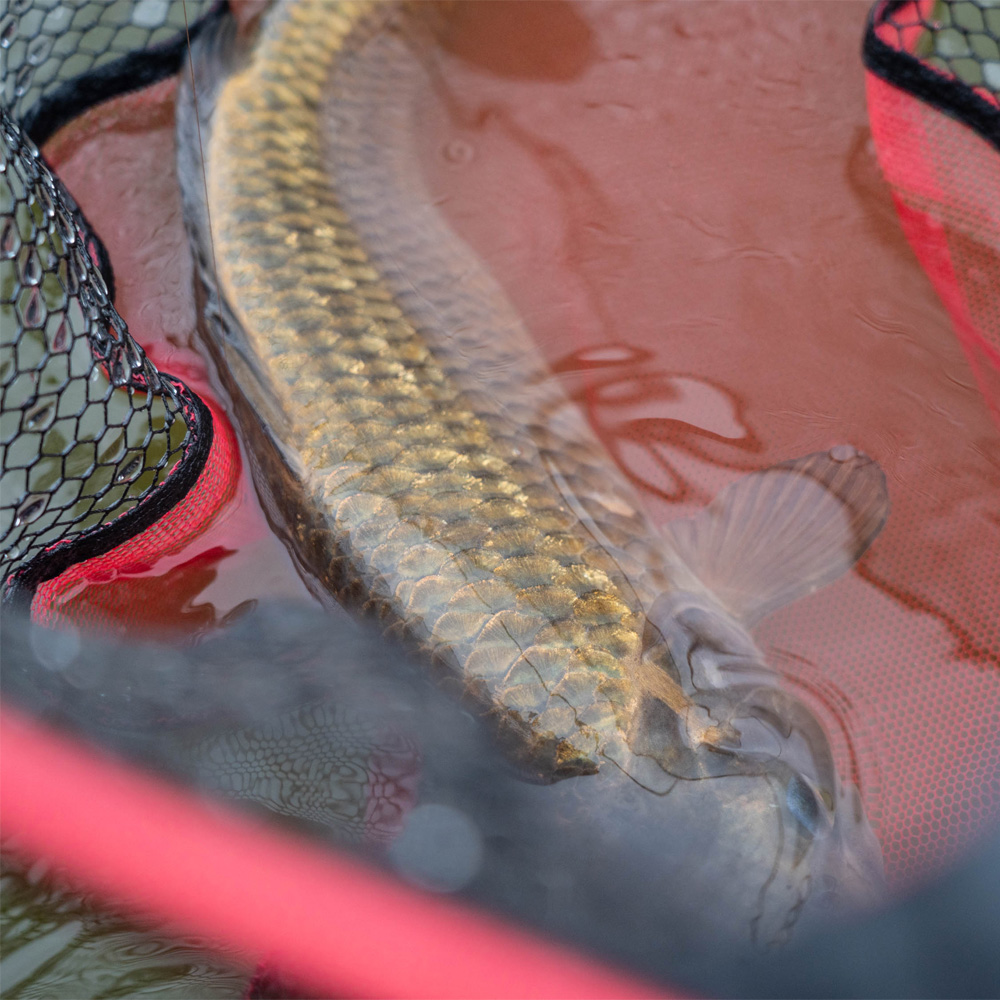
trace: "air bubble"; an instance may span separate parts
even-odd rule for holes
[[[438,892],[454,892],[466,885],[478,874],[483,860],[482,836],[477,826],[464,812],[449,806],[434,804],[419,805],[410,815],[403,831],[389,849],[390,858],[400,874],[414,883]]]
[[[859,453],[853,445],[847,444],[841,444],[830,449],[829,456],[833,461],[840,462],[847,462],[857,457]]]
[[[474,148],[470,143],[462,139],[456,138],[447,142],[442,149],[442,154],[445,161],[454,165],[465,165],[472,161],[474,157]]]

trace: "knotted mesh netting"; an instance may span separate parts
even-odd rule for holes
[[[908,50],[927,67],[934,69],[946,78],[958,81],[971,89],[972,93],[995,104],[1000,93],[1000,5],[993,0],[959,0],[955,2],[936,0],[930,4],[906,3],[885,11],[880,19],[879,30],[882,37],[899,50]]]
[[[2,64],[0,99],[16,117],[26,122],[33,137],[40,143],[51,128],[51,117],[64,119],[114,92],[135,87],[175,68],[180,47],[212,4],[210,0],[11,0],[0,20],[0,57]],[[132,74],[122,74],[121,59],[130,60]]]
[[[868,101],[871,126],[883,173],[893,191],[904,231],[947,308],[980,387],[998,420],[1000,415],[1000,175],[997,159],[1000,148],[1000,5],[994,0],[884,0],[874,6],[863,50],[868,74]]]
[[[0,324],[0,562],[6,599],[25,594],[77,561],[106,552],[151,523],[185,494],[203,465],[211,435],[211,421],[203,405],[178,380],[157,372],[113,305],[113,277],[105,251],[75,201],[49,167],[30,134],[40,140],[103,90],[113,93],[174,66],[187,31],[185,18],[208,5],[149,2],[68,4],[45,0],[38,3],[13,2],[0,19],[0,93]],[[141,72],[131,75],[123,62],[144,58]]]
[[[133,338],[109,298],[107,285],[95,262],[94,242],[77,207],[13,117],[3,110],[0,119],[1,158],[0,163],[0,307],[3,327],[0,394],[0,464],[2,471],[0,510],[0,560],[5,580],[30,575],[36,580],[53,575],[41,563],[70,564],[69,542],[88,540],[91,555],[128,536],[130,524],[119,523],[113,539],[98,541],[97,530],[137,507],[165,481],[192,446],[191,424],[196,423],[196,404],[180,382],[158,373]],[[26,570],[41,557],[30,574]]]

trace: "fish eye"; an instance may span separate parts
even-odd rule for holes
[[[792,815],[803,828],[811,834],[816,833],[820,822],[821,808],[815,793],[806,781],[799,775],[794,775],[788,784],[786,791],[786,805]]]

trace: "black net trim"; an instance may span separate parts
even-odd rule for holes
[[[917,6],[912,0],[879,0],[871,10],[863,45],[863,59],[867,69],[883,80],[963,123],[1000,151],[1000,106],[996,103],[1000,88],[1000,6],[979,0],[939,0],[934,6],[935,16],[929,19],[920,16]]]
[[[160,378],[173,386],[188,430],[183,454],[167,478],[134,506],[113,520],[51,545],[9,577],[5,585],[3,596],[3,606],[28,614],[38,587],[59,575],[74,564],[105,554],[149,528],[184,498],[200,477],[209,456],[214,435],[212,415],[202,400],[179,380],[165,373],[160,373]]]

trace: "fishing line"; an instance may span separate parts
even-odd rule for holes
[[[207,222],[208,240],[211,253],[215,285],[221,299],[221,287],[218,271],[207,183],[207,174],[201,128],[201,117],[198,105],[196,75],[194,70],[187,5],[187,0],[182,0],[186,34],[192,98],[199,148],[200,161],[202,168],[204,195],[204,206]]]

